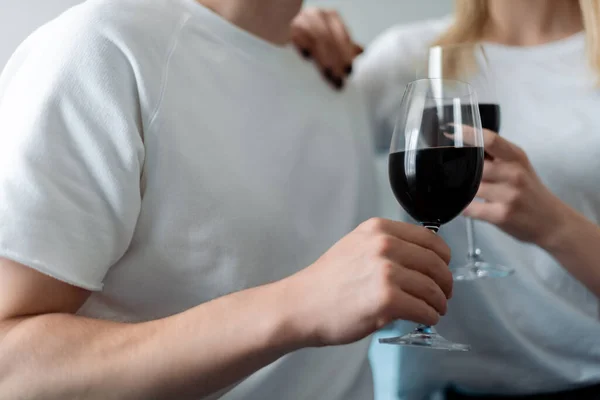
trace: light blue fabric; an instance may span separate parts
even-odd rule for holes
[[[375,388],[375,400],[397,400],[398,387],[399,361],[399,355],[400,347],[396,346],[382,345],[377,342],[378,337],[395,336],[400,332],[392,329],[387,329],[381,331],[374,335],[374,339],[370,349],[369,355],[373,371]],[[397,220],[401,214],[399,205],[392,194],[388,178],[388,154],[385,152],[377,156],[376,164],[377,181],[380,216],[385,218]]]
[[[381,331],[374,335],[374,339],[370,349],[369,355],[374,377],[375,395],[375,400],[397,400],[398,386],[398,374],[400,370],[399,365],[399,356],[400,346],[394,346],[379,344],[377,340],[381,337],[397,336],[399,332],[397,330],[387,329]]]

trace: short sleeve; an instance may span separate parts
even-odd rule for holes
[[[358,61],[356,71],[353,79],[367,103],[371,121],[371,127],[375,135],[375,146],[379,151],[388,151],[396,119],[396,114],[402,99],[407,84],[416,79],[420,61],[422,61],[430,45],[452,21],[452,16],[437,20],[423,21],[407,25],[393,27],[375,39]]]
[[[28,39],[15,54],[0,79],[0,256],[16,261],[67,283],[90,290],[101,290],[105,274],[124,254],[130,245],[141,206],[140,178],[144,159],[141,114],[134,71],[122,48],[93,30],[70,32],[64,27],[53,28],[49,26]]]

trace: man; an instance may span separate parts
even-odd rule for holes
[[[281,46],[289,40],[289,23],[301,7],[301,0],[90,0],[37,31],[16,52],[0,79],[0,389],[0,399],[303,399],[367,399],[373,396],[366,354],[369,334],[396,318],[434,324],[446,310],[446,300],[451,294],[448,248],[438,237],[419,227],[375,219],[356,226],[372,215],[372,181],[368,141],[359,103],[351,91],[342,97],[324,87],[311,65],[302,63],[293,50]]]

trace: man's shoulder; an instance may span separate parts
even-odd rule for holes
[[[68,10],[33,33],[23,45],[34,51],[38,48],[52,49],[56,53],[70,56],[76,60],[82,57],[107,56],[116,51],[130,58],[159,56],[163,58],[178,31],[184,22],[186,15],[180,8],[168,6],[168,0],[145,1],[141,0],[89,0]]]
[[[160,93],[160,87],[170,52],[187,18],[186,10],[168,6],[169,0],[89,0],[68,10],[36,31],[25,40],[9,60],[0,77],[0,98],[12,87],[19,87],[23,90],[36,90],[56,102],[68,97],[82,106],[89,103],[83,93],[93,93],[97,96],[114,96],[107,89],[119,86],[139,95],[142,106],[146,105],[148,114],[157,103]],[[107,98],[107,102],[117,98]]]
[[[124,34],[143,33],[152,37],[154,31],[159,34],[175,27],[187,14],[185,8],[179,7],[180,3],[176,1],[164,0],[88,0],[70,9],[53,21],[54,25],[69,24],[79,30],[96,31],[106,31]]]

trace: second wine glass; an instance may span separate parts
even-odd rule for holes
[[[454,79],[469,83],[477,90],[482,127],[497,134],[500,132],[501,118],[501,109],[497,97],[496,83],[490,61],[482,44],[476,43],[430,47],[425,61],[417,70],[417,78]],[[477,244],[477,237],[475,231],[475,222],[470,218],[465,218],[467,242],[467,262],[463,265],[453,268],[454,279],[458,281],[469,281],[487,278],[504,278],[513,274],[514,269],[510,267],[493,263],[485,259],[480,248]]]
[[[441,226],[458,216],[475,197],[482,177],[484,158],[482,130],[476,95],[469,84],[455,80],[423,79],[412,82],[407,87],[400,108],[391,144],[389,162],[389,179],[395,197],[409,215],[423,226],[436,233]],[[442,337],[430,326],[420,325],[411,333],[401,337],[381,339],[379,343],[427,347],[437,349],[463,351],[470,350],[468,345],[454,343]]]

